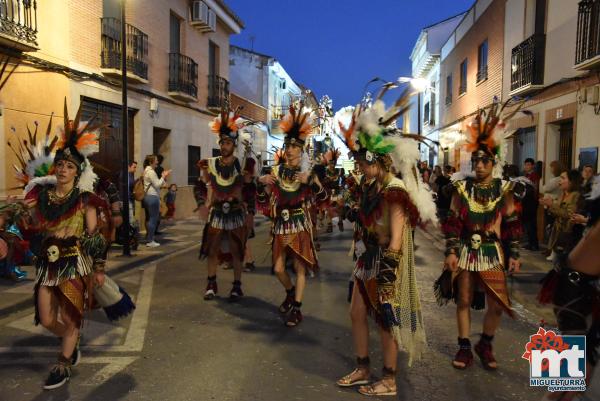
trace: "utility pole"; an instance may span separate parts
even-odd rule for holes
[[[127,93],[127,63],[126,10],[126,0],[121,0],[121,63],[122,85],[122,142],[123,146],[122,151],[121,192],[123,216],[122,216],[124,233],[123,256],[131,256],[130,243],[130,236],[129,201],[130,197],[129,188],[129,174],[128,170],[129,166],[128,155],[129,157],[128,146],[128,116]]]

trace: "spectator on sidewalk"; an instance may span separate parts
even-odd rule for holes
[[[164,170],[164,168],[162,164],[164,160],[164,156],[161,154],[157,154],[159,155],[156,155],[158,163],[158,165],[153,169],[156,173],[157,177],[161,177]],[[159,212],[158,219],[156,225],[155,231],[154,235],[162,235],[162,231],[159,231],[159,227],[161,222],[161,215],[165,213],[164,212],[160,213],[160,206],[159,208]],[[164,208],[164,205],[160,205],[163,206]]]
[[[537,235],[537,212],[539,204],[538,200],[539,196],[538,194],[540,177],[535,170],[535,161],[531,158],[527,158],[524,163],[524,175],[527,180],[523,182],[526,186],[525,196],[522,201],[522,217],[524,230],[528,242],[526,247],[524,248],[533,251],[538,251],[539,247]]]
[[[164,198],[167,209],[166,218],[168,222],[173,220],[176,208],[175,209],[175,204],[177,192],[177,184],[171,184]]]
[[[560,183],[561,181],[560,177],[562,173],[566,171],[566,169],[560,161],[556,161],[551,162],[550,166],[553,177],[546,180],[540,191],[545,196],[549,196],[553,199],[558,199],[562,195],[562,191],[560,187]]]
[[[582,195],[585,195],[589,193],[592,189],[592,184],[594,180],[595,172],[595,168],[591,165],[588,164],[583,166],[582,173],[582,190],[581,188]]]
[[[451,194],[451,188],[448,188],[448,186],[451,182],[450,178],[452,169],[450,165],[446,165],[441,176],[437,178],[435,183],[437,188],[438,188],[437,193],[436,203],[438,211],[438,215],[441,223],[443,224],[446,219],[448,212],[450,208]]]
[[[147,247],[157,247],[161,245],[158,242],[154,241],[154,237],[160,212],[160,191],[171,171],[172,170],[166,170],[162,171],[161,178],[159,179],[154,169],[158,166],[158,159],[156,155],[147,155],[144,164],[145,169],[143,175],[144,188],[146,193],[143,202],[144,207],[146,211],[147,220],[146,227],[146,231]]]
[[[436,165],[433,171],[429,180],[429,184],[432,190],[437,193],[438,191],[438,187],[436,183],[436,180],[443,175],[442,168],[438,165]]]
[[[555,217],[551,232],[548,246],[552,253],[547,259],[553,261],[559,253],[566,254],[576,245],[580,238],[583,230],[577,228],[571,219],[572,215],[582,209],[582,200],[580,193],[581,175],[578,170],[571,170],[562,173],[560,176],[560,188],[562,192],[561,196],[556,200],[546,197],[541,199],[540,203],[548,208],[549,213]]]

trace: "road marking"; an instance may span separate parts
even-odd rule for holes
[[[106,365],[96,372],[94,375],[83,382],[77,384],[84,386],[97,386],[102,384],[109,380],[112,376],[118,374],[139,358],[130,356],[124,357],[91,356],[89,357],[84,356],[81,360],[81,364],[102,364]],[[56,355],[37,355],[33,357],[12,358],[9,360],[4,360],[0,361],[0,366],[7,365],[13,366],[33,365],[50,365],[56,361]]]
[[[138,268],[143,271],[140,287],[136,299],[136,309],[133,314],[125,342],[121,345],[98,344],[96,345],[83,345],[82,350],[90,351],[109,352],[140,352],[143,348],[147,326],[155,273],[158,265],[178,256],[194,251],[201,246],[197,243],[169,254],[153,262],[149,265]],[[33,353],[42,353],[47,352],[55,347],[31,346],[26,346],[20,347],[18,346],[0,347],[0,354]],[[45,331],[46,330],[38,326],[37,328],[31,324],[33,328]],[[130,274],[130,272],[124,273],[114,276],[118,277],[125,274]],[[31,317],[26,317],[30,322],[32,322]],[[121,329],[123,327],[115,326]]]

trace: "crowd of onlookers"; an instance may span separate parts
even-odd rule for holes
[[[540,242],[545,245],[543,251],[549,261],[554,260],[559,253],[563,254],[571,250],[581,239],[586,228],[598,219],[600,212],[599,200],[588,200],[596,174],[595,166],[585,164],[579,169],[568,169],[559,161],[550,162],[551,175],[542,182],[543,170],[543,162],[527,158],[522,166],[511,164],[504,166],[504,179],[518,181],[526,189],[518,200],[520,204],[522,224],[524,233],[523,238],[524,248],[531,251],[541,251]],[[423,182],[427,184],[435,194],[438,211],[441,221],[447,214],[451,200],[451,191],[447,189],[456,170],[450,166],[436,166],[431,170],[427,162],[421,161],[419,168]]]

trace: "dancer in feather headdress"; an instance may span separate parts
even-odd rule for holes
[[[343,213],[343,195],[342,191],[344,184],[344,180],[343,169],[336,168],[337,161],[340,155],[340,150],[335,148],[327,151],[323,156],[323,162],[326,167],[323,182],[323,184],[327,191],[329,196],[329,201],[324,209],[326,225],[326,232],[329,233],[333,232],[333,224],[332,219],[338,216],[338,227],[340,231],[344,231],[343,220],[344,220]]]
[[[272,219],[272,248],[274,272],[286,291],[286,296],[278,311],[287,315],[285,323],[289,328],[298,325],[302,320],[301,308],[306,282],[307,269],[314,273],[318,268],[317,258],[312,236],[313,225],[310,217],[309,208],[313,195],[318,202],[326,200],[326,192],[315,174],[304,167],[302,161],[306,139],[313,129],[312,124],[311,112],[304,109],[301,101],[298,107],[291,105],[289,111],[281,121],[280,128],[285,134],[284,146],[285,156],[284,163],[273,166],[271,174],[260,177],[257,200],[264,213]],[[286,256],[293,259],[297,277],[295,287],[285,268]]]
[[[96,176],[88,159],[91,154],[98,151],[97,125],[92,121],[80,123],[81,107],[74,121],[69,120],[65,98],[64,122],[58,140],[49,140],[50,124],[42,145],[36,143],[36,135],[30,136],[28,158],[19,157],[22,167],[18,175],[25,187],[25,202],[12,204],[19,210],[18,224],[25,237],[32,240],[32,249],[36,252],[35,320],[61,339],[62,345],[57,364],[52,369],[43,388],[50,389],[62,386],[71,376],[71,367],[79,362],[80,356],[78,341],[84,310],[90,307],[92,286],[103,286],[105,278],[104,273],[106,241],[98,231],[97,209],[108,207],[103,200],[94,195],[93,186]]]
[[[523,190],[516,182],[494,178],[503,165],[502,139],[498,130],[504,128],[504,121],[511,116],[502,116],[502,111],[512,103],[508,100],[501,108],[496,101],[487,112],[480,111],[470,124],[468,130],[468,139],[465,147],[470,153],[475,176],[453,182],[454,191],[448,216],[443,227],[446,238],[446,256],[443,275],[435,283],[436,295],[441,306],[453,298],[457,305],[458,343],[459,348],[452,365],[458,369],[464,369],[472,364],[473,358],[469,336],[471,331],[470,308],[483,309],[488,304],[480,340],[474,349],[486,369],[496,369],[497,365],[492,348],[492,342],[503,312],[513,317],[506,281],[507,275],[518,271],[520,267],[519,256],[519,240],[521,233],[521,225],[514,194]],[[510,115],[514,115],[521,105],[516,105]]]
[[[395,105],[387,110],[380,99],[371,106],[360,105],[355,108],[348,125],[340,127],[346,142],[358,164],[363,175],[352,191],[357,200],[348,214],[348,219],[356,222],[353,249],[356,260],[351,300],[352,329],[357,360],[357,369],[337,381],[338,386],[347,387],[361,385],[359,393],[370,396],[397,395],[395,375],[397,367],[397,351],[402,345],[408,353],[410,366],[414,360],[419,359],[426,344],[415,272],[412,231],[417,224],[436,221],[434,199],[423,187],[416,172],[416,164],[419,154],[417,142],[391,126],[401,110]],[[382,340],[384,368],[381,380],[369,385],[371,379],[368,343],[368,328],[367,315],[373,316],[380,329]],[[401,172],[403,180],[396,178],[392,172],[392,167]]]
[[[254,160],[247,157],[248,151],[246,143],[243,143],[245,155],[243,160],[238,159],[234,154],[240,140],[240,129],[252,123],[241,118],[238,110],[231,111],[228,104],[223,104],[220,113],[209,125],[213,133],[217,136],[221,154],[220,156],[203,160],[199,163],[201,170],[201,179],[206,185],[206,194],[198,193],[198,206],[203,205],[209,209],[209,215],[204,231],[200,253],[200,259],[207,258],[208,276],[208,282],[204,296],[204,300],[211,300],[216,296],[218,289],[216,278],[216,273],[220,255],[230,254],[234,270],[234,277],[233,286],[228,297],[232,302],[240,299],[243,295],[241,278],[242,274],[242,263],[248,235],[248,230],[246,218],[248,211],[247,205],[244,201],[245,187],[251,184],[253,178],[249,172],[253,170]]]

